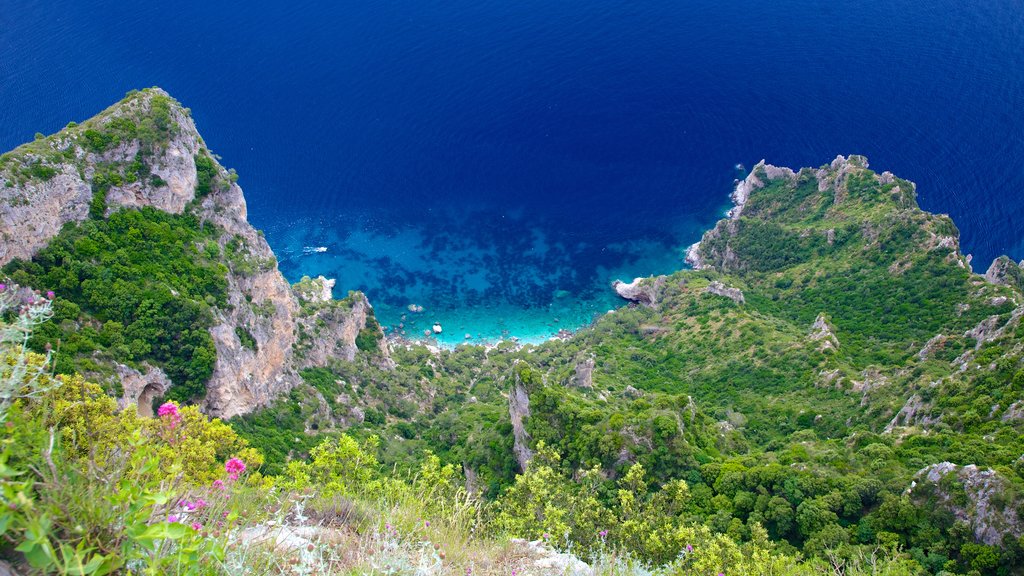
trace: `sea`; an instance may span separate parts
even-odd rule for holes
[[[780,166],[821,166],[840,154],[863,153],[877,170],[889,170],[916,183],[923,208],[952,215],[979,271],[1000,253],[1024,259],[1024,3],[1019,0],[503,0],[290,0],[284,1],[0,0],[0,150],[96,114],[134,88],[160,85],[190,109],[209,148],[240,173],[252,223],[263,230],[289,280],[320,274],[337,279],[336,296],[364,290],[389,333],[451,345],[512,339],[536,342],[581,326],[621,304],[609,286],[613,280],[667,273],[683,268],[683,251],[724,213],[735,180],[761,159]]]

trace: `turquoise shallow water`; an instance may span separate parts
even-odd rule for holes
[[[573,328],[617,303],[607,284],[613,279],[670,272],[682,266],[681,250],[719,217],[740,163],[750,166],[762,158],[782,167],[819,166],[839,154],[864,153],[876,167],[917,182],[923,208],[952,215],[979,269],[1003,252],[1024,259],[1024,113],[1024,20],[1020,0],[732,0],[373,0],[177,0],[0,0],[0,151],[101,111],[131,89],[159,84],[191,109],[206,143],[242,176],[251,223],[264,230],[290,280],[317,273],[338,279],[337,292],[364,289],[387,325],[397,326],[408,303],[423,304],[426,312],[404,328],[408,335],[441,321],[444,341],[461,341],[464,336],[543,338],[558,327]],[[302,255],[306,247],[327,246],[323,254]]]
[[[357,288],[369,294],[377,315],[388,334],[450,346],[466,343],[491,343],[515,337],[521,343],[539,343],[564,331],[578,328],[623,303],[610,287],[611,281],[674,271],[685,267],[684,253],[690,239],[699,238],[707,223],[689,222],[658,240],[632,240],[589,246],[548,226],[531,225],[525,213],[498,214],[483,211],[460,215],[431,216],[423,222],[394,223],[374,215],[300,219],[283,226],[270,228],[281,270],[294,281],[303,275],[336,277],[335,297],[343,297],[348,289]],[[579,266],[580,255],[596,255],[605,261],[617,262],[617,266]],[[471,237],[461,237],[466,228],[476,231]],[[435,323],[443,327],[440,334],[433,333]],[[672,244],[672,239],[687,239],[685,243]]]

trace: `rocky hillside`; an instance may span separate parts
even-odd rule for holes
[[[198,308],[194,321],[203,323],[210,338],[195,338],[196,346],[184,345],[187,358],[174,358],[182,344],[176,335],[128,335],[142,341],[138,346],[113,346],[99,338],[68,363],[84,371],[98,373],[114,383],[124,405],[139,403],[144,412],[153,400],[190,381],[192,395],[209,414],[227,417],[246,413],[269,402],[299,384],[298,369],[324,359],[324,353],[295,355],[306,329],[302,303],[277,268],[275,257],[261,233],[248,224],[245,199],[233,173],[224,169],[206,147],[187,110],[158,88],[136,92],[93,118],[48,137],[42,137],[0,157],[0,263],[23,284],[45,290],[54,289],[68,304],[57,319],[79,326],[93,326],[100,332],[118,320],[122,327],[141,310],[161,299],[142,295],[133,302],[136,309],[122,314],[87,288],[92,271],[88,265],[108,263],[102,249],[89,249],[104,231],[91,226],[97,220],[113,226],[111,217],[119,212],[139,210],[143,221],[124,224],[136,228],[159,219],[161,229],[185,229],[190,242],[180,260],[200,261],[219,289],[181,294],[192,286],[172,286],[181,275],[181,262],[167,262],[168,283],[149,285],[146,290],[168,292],[167,303],[179,298]],[[357,305],[319,319],[318,341],[332,341],[342,357],[353,358],[357,334],[366,328],[368,305],[360,295],[353,298]],[[65,248],[73,254],[47,253],[35,263],[24,263],[51,245],[61,246],[62,234],[75,240]],[[190,364],[168,377],[169,365]],[[331,302],[329,286],[319,297]],[[171,349],[165,354],[154,351],[161,344]],[[381,339],[374,322],[372,341]],[[48,336],[61,337],[60,329],[52,329]],[[210,367],[199,366],[207,357]]]
[[[57,370],[96,378],[125,406],[166,397],[197,403],[209,414],[231,418],[231,427],[267,457],[261,473],[293,475],[339,437],[363,441],[387,469],[409,470],[435,458],[457,470],[466,493],[497,501],[494,519],[509,534],[533,537],[555,529],[581,550],[597,550],[608,538],[648,562],[680,558],[684,524],[740,542],[761,542],[834,563],[883,549],[928,573],[1018,573],[1024,549],[1024,330],[1024,270],[1006,256],[975,274],[951,219],[919,209],[914,185],[887,172],[874,173],[863,156],[839,157],[822,167],[795,170],[759,163],[734,190],[735,208],[687,252],[692,269],[612,285],[625,304],[572,336],[536,346],[470,346],[446,350],[386,341],[363,294],[333,299],[333,281],[319,277],[288,286],[262,236],[247,223],[241,189],[205,147],[186,111],[159,89],[137,92],[95,118],[0,156],[0,218],[4,274],[19,285],[55,291],[54,318],[39,329],[31,342],[40,351],[53,344]]]

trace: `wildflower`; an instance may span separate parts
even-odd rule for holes
[[[606,538],[608,534],[608,530],[604,529],[599,532],[598,535],[602,540]]]
[[[689,553],[693,552],[693,548],[692,545],[688,544],[686,546],[686,552]]]
[[[172,514],[168,516],[167,521],[167,522],[171,523],[175,523],[179,522],[180,518],[177,514]]]
[[[170,428],[174,429],[181,420],[181,417],[177,405],[173,402],[166,402],[159,407],[157,413],[160,418],[166,422]]]
[[[195,504],[189,501],[184,501],[181,503],[183,508],[188,512],[192,512],[196,510],[196,508]]]
[[[190,525],[194,530],[198,531],[202,529],[202,524],[198,522],[194,522]]]
[[[314,549],[314,545],[311,543],[307,545],[306,549],[308,552],[312,552]]]
[[[246,466],[244,462],[237,458],[230,458],[225,464],[225,469],[230,479],[237,480],[241,474],[246,470]]]
[[[224,484],[222,480],[218,479],[212,483],[212,487],[216,489],[220,490],[224,488]]]
[[[548,540],[550,539],[550,535],[549,534],[545,532],[542,536],[544,540]]]
[[[208,506],[208,504],[204,499],[200,498],[199,497],[194,504],[196,510],[200,510]]]
[[[52,300],[55,298],[55,293],[52,291],[48,291],[47,294],[47,299]]]
[[[0,293],[5,292],[7,288],[6,284],[0,283]]]
[[[425,522],[425,527],[429,528],[430,526],[430,521],[428,520],[426,521]]]

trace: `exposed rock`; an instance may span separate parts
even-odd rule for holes
[[[719,281],[714,281],[709,284],[704,292],[728,298],[739,304],[745,303],[743,292],[737,288],[729,287]]]
[[[635,278],[631,283],[625,283],[619,280],[615,280],[612,284],[612,287],[618,295],[624,299],[653,307],[657,304],[658,295],[666,279],[662,276],[654,278]]]
[[[1018,514],[1015,499],[1006,497],[1012,493],[1010,483],[991,469],[983,470],[974,465],[958,466],[949,462],[942,462],[923,469],[916,475],[918,482],[912,489],[912,495],[919,497],[934,497],[932,504],[942,506],[951,512],[956,519],[967,524],[978,542],[989,545],[1000,545],[1005,535],[1020,537],[1024,532],[1024,523]],[[953,474],[953,483],[945,479]]]
[[[228,269],[228,306],[215,312],[217,324],[210,330],[217,352],[217,360],[202,407],[209,414],[225,418],[247,413],[270,402],[279,395],[291,389],[300,381],[294,368],[293,347],[297,340],[296,321],[299,304],[290,286],[278,269],[274,255],[264,237],[247,222],[247,207],[241,190],[236,184],[217,190],[202,200],[199,211],[201,217],[225,230],[220,241],[223,249],[232,240],[236,241],[245,259],[253,266],[242,269]],[[255,347],[246,347],[235,330],[240,327],[247,331],[255,341]]]
[[[530,405],[528,393],[514,366],[513,370],[516,372],[514,384],[509,396],[509,412],[513,430],[514,441],[513,452],[520,471],[524,473],[534,453],[529,446],[531,439],[525,428],[524,422],[530,415]]]
[[[728,217],[734,220],[739,218],[752,192],[764,186],[764,184],[757,175],[761,170],[765,170],[767,167],[763,159],[754,168],[743,181],[738,182],[731,195],[731,199],[735,205],[727,212]]]
[[[815,342],[820,342],[819,351],[834,350],[839,348],[839,342],[832,329],[824,313],[819,313],[811,328],[809,338]]]
[[[932,407],[925,403],[919,395],[915,394],[908,399],[904,405],[888,424],[884,430],[887,433],[891,433],[896,427],[903,426],[912,426],[916,425],[927,426],[937,422],[938,418],[933,418],[925,412]]]
[[[631,385],[627,385],[626,390],[625,388],[624,394],[626,397],[635,399],[643,396],[645,394],[640,390]]]
[[[145,374],[122,364],[114,363],[116,378],[120,381],[123,392],[118,401],[119,408],[124,409],[131,405],[136,405],[139,416],[149,417],[153,416],[152,404],[155,399],[163,396],[171,387],[172,383],[165,373],[159,368],[143,365],[146,370]]]
[[[321,300],[318,305],[304,305],[297,321],[302,336],[296,344],[296,363],[299,368],[326,366],[333,358],[350,362],[354,360],[358,351],[357,339],[362,331],[367,331],[375,338],[377,345],[384,356],[388,356],[387,344],[382,331],[374,316],[372,307],[362,292],[352,292],[349,297],[342,300]]]
[[[531,559],[531,569],[526,570],[525,574],[537,574],[543,576],[592,576],[594,572],[593,568],[572,554],[557,552],[541,541],[528,541],[520,539],[512,539],[510,542],[512,546],[518,548]]]
[[[1024,420],[1024,401],[1019,400],[1012,403],[1003,414],[1001,418],[1002,422],[1008,422],[1012,420]]]
[[[946,342],[947,337],[941,334],[938,334],[927,341],[920,351],[917,354],[918,359],[925,360],[931,356],[937,348]]]
[[[299,301],[277,266],[276,260],[263,235],[248,223],[245,198],[227,170],[213,162],[215,184],[203,198],[196,198],[197,176],[196,157],[209,154],[188,112],[160,89],[148,89],[130,96],[82,125],[18,148],[9,155],[0,172],[0,266],[15,258],[30,258],[53,238],[65,223],[84,220],[89,216],[93,178],[110,167],[124,168],[135,162],[138,154],[143,151],[148,177],[127,179],[109,188],[105,196],[107,212],[123,207],[151,207],[170,213],[193,212],[205,225],[212,224],[223,232],[218,240],[222,254],[230,242],[234,256],[227,264],[227,306],[214,308],[214,325],[210,331],[218,357],[201,406],[210,415],[228,418],[263,406],[299,382],[292,347],[297,342]],[[130,137],[97,154],[87,142],[86,129],[105,131],[115,122],[153,122],[163,123],[164,139],[146,142]],[[150,370],[146,375],[125,371],[125,403],[138,401],[144,411],[156,390],[166,391],[162,379]],[[344,335],[340,344],[330,343],[326,346],[351,347],[353,327],[362,323],[359,306],[353,306],[354,317],[325,318],[339,324],[328,329]],[[302,294],[309,302],[330,300],[331,281],[320,278],[317,292]],[[42,166],[53,174],[25,179],[26,166]]]
[[[333,300],[333,288],[336,283],[336,279],[329,279],[321,275],[316,278],[312,278],[305,276],[297,283],[292,287],[294,292],[301,302],[315,304],[326,303]]]
[[[685,254],[685,262],[691,266],[694,270],[701,270],[707,267],[702,258],[700,249],[701,245],[701,242],[696,242],[688,247]]]
[[[573,378],[571,383],[576,387],[586,389],[593,389],[593,373],[596,363],[594,355],[590,355],[577,361]]]
[[[964,337],[974,338],[976,342],[975,349],[979,349],[984,343],[1001,338],[1009,329],[1019,325],[1022,316],[1024,316],[1024,307],[1019,307],[1012,311],[1010,318],[1005,323],[1001,323],[1001,318],[996,315],[990,316],[982,321],[972,329],[964,333]]]
[[[986,272],[984,276],[987,281],[993,284],[1015,287],[1019,290],[1024,290],[1024,273],[1019,265],[1006,256],[1000,256],[994,260]]]
[[[99,154],[89,151],[82,142],[85,127],[101,129],[118,119],[134,119],[149,115],[155,98],[170,98],[163,90],[149,89],[114,105],[76,130],[63,132],[55,137],[21,146],[11,153],[30,165],[34,163],[54,169],[57,173],[49,178],[30,179],[17,184],[12,172],[0,170],[0,266],[16,258],[29,258],[46,245],[65,223],[86,220],[93,196],[91,182],[99,166],[107,164],[131,164],[142,146],[138,140],[129,140]],[[147,166],[158,179],[145,178],[111,187],[106,196],[107,208],[150,206],[172,213],[181,213],[194,196],[196,177],[194,157],[203,146],[192,120],[184,109],[175,104],[170,107],[170,124],[175,127],[167,143],[147,152]],[[50,163],[53,156],[61,159],[59,164]]]

